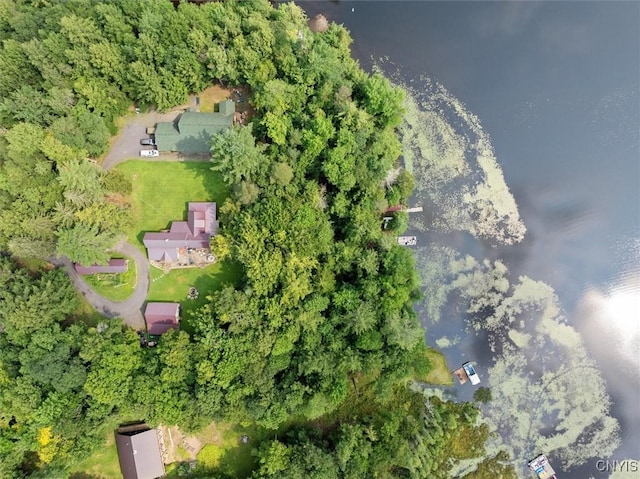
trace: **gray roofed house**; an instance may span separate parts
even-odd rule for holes
[[[219,103],[219,112],[205,112],[187,111],[183,113],[174,122],[161,122],[156,124],[155,135],[156,146],[159,151],[174,151],[184,153],[209,153],[211,147],[210,142],[213,135],[232,126],[235,110],[235,103],[229,100]]]
[[[157,433],[155,429],[150,429],[145,425],[139,425],[132,427],[121,427],[116,434],[116,443],[121,471],[124,479],[155,479],[164,475],[165,471],[163,462]]]
[[[166,232],[149,232],[144,234],[143,243],[147,249],[149,260],[163,262],[175,262],[180,259],[180,248],[209,248],[209,238],[217,233],[218,223],[216,217],[216,202],[189,202],[188,207],[187,221],[176,221],[172,222],[170,230]]]
[[[147,326],[147,332],[152,335],[159,335],[163,334],[171,329],[178,329],[179,321],[179,303],[157,302],[149,302],[146,306],[144,315]]]
[[[110,259],[107,265],[99,265],[95,264],[90,266],[84,266],[77,263],[74,264],[74,268],[77,273],[81,275],[89,275],[99,273],[123,273],[127,271],[128,267],[128,260],[124,259]]]

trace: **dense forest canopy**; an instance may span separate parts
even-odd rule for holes
[[[166,110],[216,82],[250,87],[253,122],[221,133],[212,140],[211,163],[234,192],[220,208],[221,231],[211,244],[218,257],[241,264],[242,280],[210,293],[210,303],[186,319],[187,331],[166,333],[155,348],[141,348],[136,334],[112,319],[91,327],[76,315],[76,296],[66,274],[57,269],[29,274],[9,257],[0,258],[0,477],[66,477],[74,464],[95,449],[118,422],[135,419],[199,429],[213,420],[254,424],[269,431],[289,430],[284,437],[263,442],[255,449],[256,467],[252,477],[446,477],[452,461],[468,454],[482,455],[482,448],[452,453],[456,437],[466,431],[483,444],[487,431],[475,426],[478,412],[474,405],[429,401],[405,388],[409,380],[428,371],[423,334],[412,305],[419,298],[418,279],[410,251],[397,245],[395,236],[407,223],[400,213],[388,232],[382,229],[382,215],[388,206],[406,202],[414,183],[405,172],[392,185],[385,181],[402,151],[396,132],[401,120],[403,94],[379,74],[368,75],[350,56],[348,31],[333,23],[325,33],[310,32],[303,10],[290,3],[273,7],[266,1],[194,4],[152,0],[68,1],[0,1],[0,124],[0,249],[22,260],[63,255],[82,263],[102,262],[131,220],[127,205],[118,199],[130,188],[125,179],[86,160],[104,154],[118,117],[131,105]],[[346,416],[341,411],[356,395],[363,407]],[[197,472],[202,477],[223,477],[224,471]]]

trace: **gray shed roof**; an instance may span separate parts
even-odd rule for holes
[[[124,479],[155,479],[165,474],[157,433],[155,429],[150,429],[143,431],[137,431],[129,433],[116,433],[116,442],[121,471]]]

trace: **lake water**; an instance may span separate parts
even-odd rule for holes
[[[310,16],[322,11],[330,20],[344,24],[354,37],[353,53],[367,70],[375,60],[388,56],[406,82],[426,75],[440,83],[478,117],[489,136],[509,187],[515,197],[528,234],[522,244],[493,248],[462,234],[432,234],[426,239],[453,244],[476,256],[504,260],[513,276],[525,275],[548,284],[555,290],[569,324],[580,332],[591,357],[597,362],[613,402],[611,413],[620,423],[622,445],[609,457],[601,457],[596,450],[586,465],[559,472],[559,478],[609,477],[611,471],[599,471],[597,459],[640,459],[640,202],[640,4],[636,2],[331,2],[300,3]],[[491,360],[479,343],[483,337],[471,336],[444,351],[451,366],[460,362],[460,358],[477,356],[481,366]],[[456,319],[445,325],[430,325],[425,317],[430,345],[441,335],[462,330]],[[459,397],[466,398],[470,395],[468,385],[458,387]]]

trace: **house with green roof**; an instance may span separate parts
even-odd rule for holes
[[[206,113],[193,111],[187,111],[183,113],[173,122],[161,122],[156,125],[155,138],[156,146],[159,151],[173,151],[183,153],[208,153],[210,149],[210,142],[213,135],[230,127],[233,122],[235,111],[235,104],[231,99],[219,103],[219,111]]]

